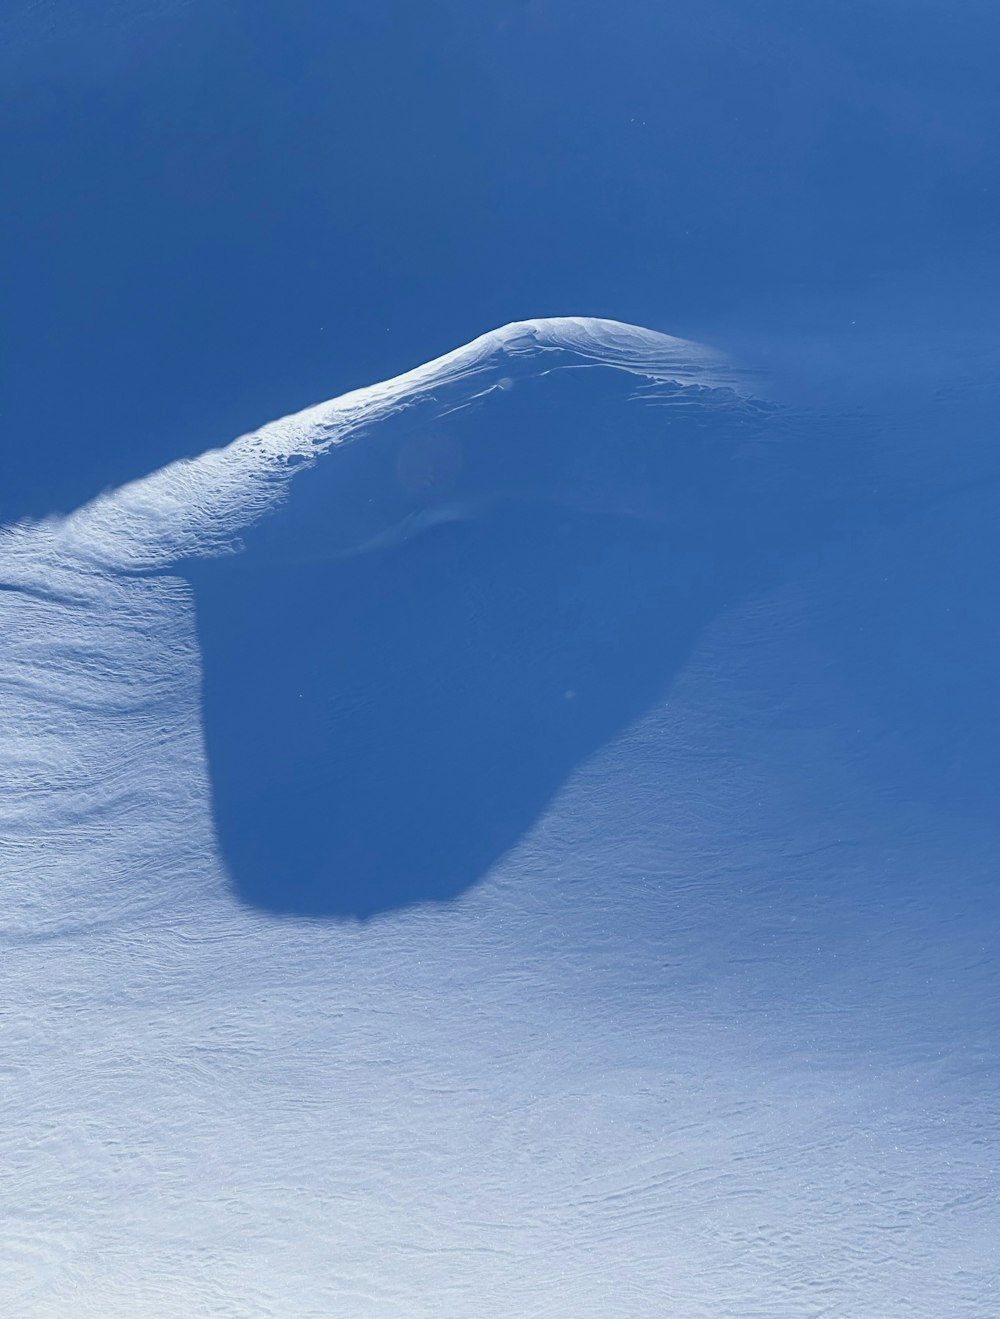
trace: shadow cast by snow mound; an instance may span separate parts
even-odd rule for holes
[[[568,514],[555,521],[548,512],[521,506],[506,510],[487,523],[444,524],[403,549],[345,564],[221,573],[213,588],[199,587],[204,606],[201,634],[206,668],[205,714],[218,832],[237,890],[248,902],[276,911],[365,918],[385,909],[458,896],[519,839],[574,768],[665,691],[717,600],[720,577],[691,567],[681,572],[659,539],[621,520]]]
[[[829,534],[838,513],[825,494],[773,479],[767,413],[721,391],[639,389],[618,371],[587,370],[502,382],[454,408],[449,397],[381,423],[361,443],[331,454],[294,483],[288,502],[253,531],[241,553],[194,568],[205,676],[204,712],[218,835],[238,895],[268,912],[364,919],[394,908],[459,897],[524,835],[577,766],[668,692],[693,645],[716,612],[779,575],[786,557]]]

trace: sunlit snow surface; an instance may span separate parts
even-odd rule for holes
[[[65,519],[8,528],[0,542],[0,839],[4,884],[3,1300],[6,1313],[35,1316],[790,1316],[987,1315],[997,1299],[995,852],[997,608],[982,585],[996,568],[995,487],[981,482],[975,443],[957,457],[937,437],[976,403],[943,392],[893,423],[783,410],[710,350],[615,322],[565,318],[513,324],[397,379],[343,396],[100,498]]]

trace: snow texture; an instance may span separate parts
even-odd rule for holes
[[[339,447],[415,407],[440,415],[475,398],[488,409],[513,380],[584,366],[624,370],[678,409],[733,413],[749,405],[744,378],[708,349],[614,322],[565,317],[510,325],[398,378],[344,395],[97,499],[68,517],[7,528],[0,543],[0,855],[5,889],[1,1296],[5,1313],[36,1319],[201,1316],[259,1319],[537,1317],[986,1316],[998,1295],[996,1146],[994,825],[981,818],[959,822],[886,790],[858,745],[852,694],[831,678],[818,719],[815,684],[825,682],[819,599],[842,598],[925,527],[862,531],[766,594],[719,613],[666,699],[579,768],[538,821],[480,885],[452,904],[404,909],[363,924],[275,918],[234,901],[215,838],[200,698],[202,674],[192,591],[177,565],[202,556],[239,553],[240,538]]]

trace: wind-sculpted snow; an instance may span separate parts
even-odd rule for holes
[[[210,842],[209,799],[198,711],[198,656],[189,590],[180,579],[153,575],[185,559],[233,551],[241,534],[284,497],[289,482],[328,452],[423,404],[433,416],[511,387],[511,383],[565,368],[607,366],[696,397],[719,389],[729,399],[742,378],[717,353],[695,344],[615,321],[570,317],[512,323],[409,372],[286,417],[193,460],[183,460],[96,499],[65,518],[21,524],[0,533],[0,634],[3,638],[0,829],[5,853],[6,921],[16,929],[61,927],[178,900],[178,889],[195,892],[206,878]]]
[[[4,940],[1,1306],[29,1319],[281,1315],[293,1319],[502,1316],[976,1317],[990,1312],[997,1276],[995,864],[993,727],[996,612],[973,587],[997,562],[993,508],[976,488],[887,517],[844,500],[855,450],[827,416],[809,430],[809,463],[782,416],[753,402],[743,376],[710,350],[616,322],[567,318],[514,324],[397,378],[342,396],[100,497],[67,517],[9,527],[0,537],[0,847]],[[328,845],[338,865],[311,888],[267,869],[322,862]],[[906,463],[896,434],[881,437],[883,481]],[[393,889],[386,872],[415,862],[419,877]],[[961,433],[940,411],[923,438]]]
[[[13,584],[24,571],[28,583],[40,557],[50,572],[54,565],[140,571],[163,567],[190,555],[209,554],[231,546],[233,537],[280,499],[297,462],[314,460],[333,447],[350,441],[370,426],[443,391],[455,391],[455,405],[485,389],[504,388],[505,370],[528,375],[571,366],[616,367],[651,382],[702,388],[739,387],[742,377],[717,353],[693,343],[619,322],[581,317],[564,317],[512,323],[400,376],[349,393],[270,424],[193,460],[181,460],[146,478],[101,497],[64,520],[9,532],[0,568]]]

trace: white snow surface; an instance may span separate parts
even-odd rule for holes
[[[363,924],[273,918],[234,901],[214,839],[200,707],[200,661],[189,586],[166,570],[181,558],[238,549],[238,535],[330,448],[439,388],[482,389],[520,358],[536,370],[598,363],[695,390],[740,388],[740,377],[710,350],[614,322],[566,318],[512,324],[401,377],[338,398],[96,499],[69,517],[8,528],[0,542],[0,850],[4,889],[0,1304],[19,1319],[204,1316],[255,1319],[743,1316],[749,1319],[987,1316],[1000,1302],[992,1024],[998,999],[992,947],[994,832],[881,797],[843,729],[811,725],[807,711],[822,655],[807,675],[784,657],[809,653],[811,600],[853,569],[834,554],[796,582],[720,617],[665,702],[581,768],[536,826],[481,884],[453,904],[400,911]]]

